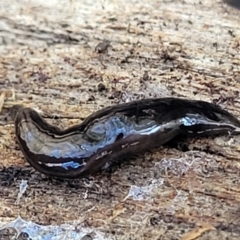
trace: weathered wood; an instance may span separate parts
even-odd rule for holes
[[[6,1],[0,2],[0,94],[5,94],[2,115],[14,104],[19,103],[41,109],[52,122],[62,127],[77,123],[94,111],[108,105],[129,101],[136,98],[170,96],[204,100],[217,103],[240,118],[240,10],[231,7],[220,1],[209,0],[197,1],[192,0],[180,1],[84,1],[39,1],[11,1],[11,5]],[[213,139],[182,139],[172,145],[130,160],[113,168],[108,172],[98,174],[87,180],[61,181],[47,178],[34,171],[25,161],[15,142],[13,125],[5,123],[3,118],[0,128],[0,218],[2,222],[10,221],[20,215],[25,219],[42,224],[57,224],[68,222],[79,225],[95,227],[114,239],[193,239],[194,234],[199,239],[240,239],[240,209],[239,170],[240,137],[220,137]],[[127,196],[132,185],[145,186],[150,185],[153,190],[145,200],[139,201]],[[21,179],[28,180],[28,187],[19,204],[15,205]],[[105,39],[111,41],[111,46],[103,53],[95,52],[95,47]],[[54,115],[61,118],[53,120]]]

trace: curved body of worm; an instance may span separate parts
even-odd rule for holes
[[[207,102],[181,99],[175,98],[159,98],[155,99],[145,99],[119,105],[108,107],[94,113],[84,120],[81,124],[62,130],[47,123],[35,110],[18,105],[12,107],[10,114],[14,120],[16,136],[22,152],[29,163],[37,170],[42,173],[52,176],[63,178],[70,178],[83,177],[93,173],[101,169],[106,168],[116,161],[158,147],[179,135],[198,136],[211,136],[225,134],[236,134],[240,132],[240,122],[231,114],[217,106]]]

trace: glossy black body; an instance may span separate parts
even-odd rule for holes
[[[108,107],[94,113],[87,118],[80,124],[64,130],[62,130],[47,123],[35,110],[18,106],[14,106],[11,110],[11,114],[14,120],[17,139],[23,153],[28,162],[37,170],[45,174],[57,177],[68,178],[84,177],[101,169],[109,167],[113,162],[136,155],[160,146],[179,135],[194,136],[212,136],[224,134],[235,134],[239,133],[240,123],[236,118],[226,111],[217,106],[207,102],[190,100],[175,98],[159,98],[155,99],[145,99],[124,104]]]

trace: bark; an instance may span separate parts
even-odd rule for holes
[[[0,2],[0,94],[2,94],[2,116],[14,104],[21,104],[42,110],[49,121],[61,127],[66,127],[79,122],[93,112],[103,107],[140,98],[170,96],[204,100],[216,103],[236,116],[240,119],[240,56],[240,11],[233,1],[224,2],[211,0],[162,1],[84,1],[18,1],[14,0],[10,6],[6,1]],[[33,170],[24,159],[16,144],[13,125],[7,123],[2,119],[0,129],[0,222],[8,222],[18,216],[42,224],[58,224],[69,222],[73,224],[94,227],[115,239],[240,239],[240,211],[239,170],[240,136],[194,139],[181,139],[171,145],[127,161],[110,169],[86,179],[63,181],[46,177]],[[150,189],[143,200],[137,200],[128,195],[131,186],[143,186],[143,190]],[[28,180],[28,187],[17,206],[15,203],[19,189],[19,185],[22,179]],[[110,41],[110,46],[97,45],[105,40]]]

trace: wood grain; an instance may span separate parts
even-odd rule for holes
[[[22,104],[42,110],[50,122],[62,127],[78,123],[91,113],[103,107],[140,98],[170,96],[209,101],[217,103],[240,119],[240,56],[240,11],[225,2],[212,0],[162,1],[103,1],[60,1],[17,1],[13,0],[10,5],[5,1],[0,2],[0,95],[5,94],[1,118],[0,133],[0,218],[3,223],[14,219],[20,214],[22,218],[42,224],[57,224],[68,222],[81,226],[96,227],[112,239],[180,239],[195,230],[204,223],[212,231],[204,231],[197,239],[239,239],[240,234],[239,219],[240,208],[239,173],[240,168],[239,155],[240,136],[209,139],[181,139],[171,145],[135,159],[131,159],[107,172],[83,180],[63,181],[47,178],[34,171],[25,161],[15,142],[13,125],[5,122],[4,115],[13,104]],[[146,200],[139,201],[127,196],[131,186],[146,186],[156,179],[164,179],[163,184],[157,187]],[[15,205],[21,179],[27,180],[29,185],[19,204]],[[104,40],[108,40],[112,43],[104,53],[95,52],[95,47]]]

